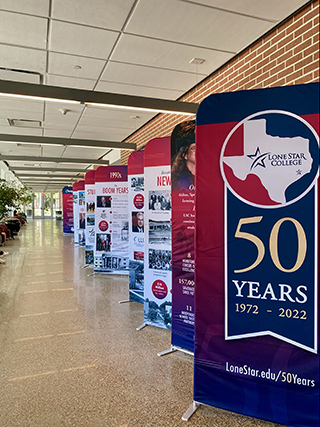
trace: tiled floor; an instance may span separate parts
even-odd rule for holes
[[[51,427],[55,426],[98,427],[161,427],[166,426],[203,427],[207,426],[232,427],[272,427],[274,424],[230,413],[216,408],[201,406],[188,423],[180,419],[192,401],[193,360],[191,356],[178,352],[161,358],[156,353],[170,347],[170,331],[149,327],[137,332],[136,327],[143,323],[143,307],[136,303],[117,303],[128,298],[128,280],[126,276],[88,275],[93,268],[83,269],[84,250],[73,245],[71,236],[62,236],[61,223],[50,220],[31,221],[21,231],[17,240],[7,242],[5,250],[10,252],[6,265],[0,265],[0,427]]]

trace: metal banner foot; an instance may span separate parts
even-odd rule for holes
[[[128,303],[131,301],[129,300],[122,300],[117,303],[121,304],[124,303]]]
[[[138,329],[138,331],[142,329],[148,325],[144,323],[143,324],[136,328],[137,331]]]
[[[188,421],[198,408],[199,408],[200,405],[201,404],[194,401],[193,402],[189,407],[186,412],[185,412],[181,418],[184,421]]]
[[[177,349],[171,346],[169,349],[162,351],[156,354],[161,357],[162,356],[173,353],[173,352],[177,351]]]
[[[92,276],[93,276],[97,273],[94,272],[89,274],[88,273],[87,277]]]
[[[90,266],[90,264],[87,264],[82,267],[84,269]]]

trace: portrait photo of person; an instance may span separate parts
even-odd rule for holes
[[[143,233],[144,231],[144,213],[142,212],[133,212],[132,215],[132,231],[134,232]]]
[[[174,140],[174,144],[172,144],[172,164],[171,169],[172,187],[173,191],[187,191],[194,190],[195,180],[195,121],[189,121],[181,124],[181,128],[176,135],[171,136]],[[179,137],[179,133],[184,136]]]
[[[111,196],[97,196],[97,207],[101,208],[110,208],[111,206]]]

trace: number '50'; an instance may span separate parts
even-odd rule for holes
[[[287,273],[291,273],[297,271],[303,263],[305,259],[307,247],[307,242],[305,233],[300,223],[294,218],[287,217],[279,220],[275,223],[270,233],[269,246],[270,255],[275,266],[280,270]],[[280,227],[285,221],[289,221],[293,223],[296,229],[298,238],[298,252],[295,264],[291,269],[285,269],[280,263],[278,251],[278,236]],[[240,231],[240,229],[243,224],[258,223],[262,220],[263,216],[255,216],[257,217],[242,218],[240,219],[235,233],[235,237],[245,239],[251,241],[257,247],[258,253],[257,257],[254,263],[248,267],[242,269],[234,270],[234,273],[242,273],[253,269],[260,264],[264,257],[265,253],[265,248],[263,242],[256,236],[250,233]]]

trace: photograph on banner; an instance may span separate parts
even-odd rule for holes
[[[97,271],[118,274],[128,273],[129,263],[129,229],[128,206],[128,191],[127,170],[127,166],[109,166],[98,168],[95,172],[95,235],[94,258],[94,270]]]
[[[172,321],[171,269],[171,178],[170,155],[170,138],[166,137],[149,141],[145,148],[145,165],[144,169],[146,202],[144,219],[145,235],[145,262],[144,267],[145,271],[144,304],[144,324],[162,328],[171,329]]]
[[[194,240],[195,236],[195,164],[196,158],[195,149],[196,145],[195,140],[195,120],[190,120],[178,124],[174,129],[171,136],[171,146],[172,210],[172,301],[172,345],[186,349],[190,351],[194,351],[194,301],[195,279],[194,275],[195,265]]]
[[[128,173],[129,193],[128,197],[129,201],[129,218],[131,218],[131,224],[129,228],[129,300],[133,302],[144,303],[144,250],[145,228],[145,217],[144,210],[145,206],[144,187],[144,151],[137,151],[130,154],[128,161]]]
[[[94,263],[94,256],[95,234],[95,204],[96,200],[95,195],[95,170],[89,170],[85,175],[85,216],[86,220],[85,227],[85,264],[89,265]]]
[[[304,427],[317,427],[319,423],[318,289],[319,285],[318,259],[319,231],[319,83],[211,95],[201,103],[197,116],[197,184],[196,283],[194,400],[207,404],[285,425]]]

